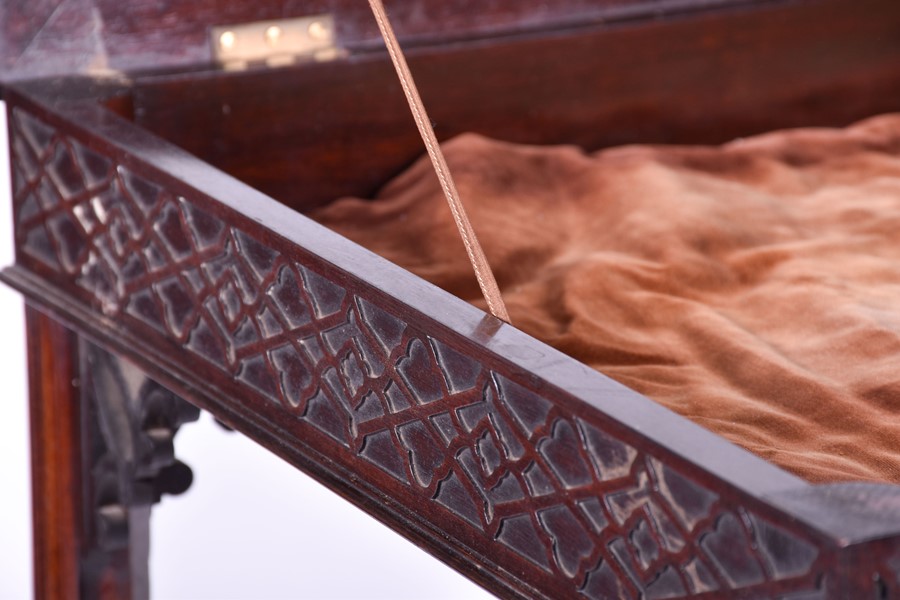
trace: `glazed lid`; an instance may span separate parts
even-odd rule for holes
[[[367,3],[360,0],[7,0],[0,2],[0,78],[7,80],[70,74],[96,74],[153,69],[183,69],[209,66],[213,61],[210,31],[215,26],[325,14],[333,15],[338,46],[354,52],[380,48],[381,41]],[[754,0],[386,0],[386,4],[403,45],[427,45],[580,26],[749,3]]]

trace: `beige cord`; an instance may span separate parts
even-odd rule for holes
[[[415,121],[430,157],[470,260],[477,280],[490,312],[498,318],[508,323],[510,319],[494,276],[468,218],[449,170],[401,48],[394,33],[381,0],[368,0],[372,9],[411,109]]]

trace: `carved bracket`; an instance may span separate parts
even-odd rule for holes
[[[81,363],[83,449],[85,509],[85,532],[90,542],[85,564],[89,572],[117,572],[130,579],[131,598],[148,597],[147,560],[149,549],[149,521],[151,504],[159,502],[162,494],[180,494],[187,490],[192,481],[192,473],[189,467],[175,458],[173,440],[179,426],[199,418],[199,410],[148,378],[135,366],[83,340],[80,349]],[[86,587],[103,584],[87,574],[83,579]],[[117,569],[104,569],[103,565],[125,562]]]

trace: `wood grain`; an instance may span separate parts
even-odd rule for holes
[[[207,27],[327,13],[335,15],[339,44],[355,51],[378,47],[378,31],[365,4],[354,0],[327,0],[236,2],[227,0],[171,1],[140,0],[124,3],[111,0],[17,0],[0,4],[0,80],[77,73],[153,69],[194,68],[212,63]],[[580,26],[589,22],[612,22],[751,4],[753,0],[568,0],[553,2],[510,0],[483,2],[475,0],[420,0],[413,4],[396,0],[387,4],[402,39],[411,44],[427,45]]]
[[[77,342],[75,334],[30,306],[26,311],[26,323],[31,419],[31,443],[35,597],[42,599],[78,597],[80,588],[80,553],[83,540],[81,491],[81,417],[79,400]]]
[[[718,143],[746,135],[795,126],[842,126],[871,115],[900,109],[900,5],[892,0],[824,0],[702,14],[690,19],[656,19],[612,26],[597,26],[566,32],[410,51],[409,62],[440,140],[468,131],[514,142],[541,144],[570,143],[589,149],[628,143]],[[267,72],[225,73],[213,72],[142,78],[134,83],[135,122],[286,204],[301,210],[347,195],[369,197],[423,152],[386,54],[352,57],[348,61]]]
[[[837,504],[809,511],[789,505],[786,496],[830,497],[835,488],[813,488],[509,327],[485,321],[477,310],[424,283],[120,119],[98,105],[50,101],[12,89],[13,161],[27,184],[15,194],[18,263],[2,277],[82,332],[130,359],[164,385],[298,466],[493,592],[510,597],[667,597],[815,594],[840,597],[847,589],[869,594],[891,591],[894,556],[900,549],[900,519],[875,507],[895,504],[900,488],[855,487],[858,526],[847,533]]]
[[[189,72],[139,75],[111,85],[61,78],[6,84],[14,172],[17,263],[0,276],[53,318],[29,310],[38,592],[43,597],[78,597],[80,573],[98,573],[85,558],[84,441],[76,394],[77,353],[73,331],[132,361],[153,379],[273,451],[487,588],[505,597],[894,597],[900,593],[900,489],[880,486],[812,487],[541,344],[307,220],[296,212],[343,194],[368,195],[421,152],[384,54],[361,51],[344,62],[247,73],[206,71],[200,33],[209,21],[291,14],[300,5],[142,2],[129,4],[71,1],[45,20],[30,21],[22,2],[6,5],[15,48],[31,47],[31,60],[62,52],[36,73],[80,69],[101,55],[112,68],[189,65]],[[531,143],[575,143],[588,148],[632,141],[714,142],[775,127],[840,124],[899,106],[900,6],[889,0],[758,3],[660,2],[480,3],[492,41],[453,27],[436,35],[445,13],[472,8],[471,0],[448,3],[425,2],[399,19],[420,45],[410,60],[443,138],[465,130]],[[210,166],[204,159],[278,199],[281,203]],[[545,16],[553,32],[537,32],[536,23]],[[373,107],[372,89],[389,101]],[[52,38],[69,24],[75,34]]]

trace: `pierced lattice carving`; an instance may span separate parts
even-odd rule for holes
[[[732,590],[778,598],[821,589],[818,547],[797,534],[721,497],[657,457],[646,455],[596,422],[566,414],[554,403],[466,356],[450,341],[421,332],[370,299],[350,291],[207,212],[190,199],[177,196],[17,109],[14,113],[12,139],[19,258],[55,273],[56,280],[125,326],[140,326],[216,369],[241,394],[255,394],[332,445],[335,453],[349,452],[351,468],[376,467],[422,503],[439,507],[478,536],[481,553],[501,549],[522,561],[515,571],[569,580],[572,594],[592,598],[676,598]]]

